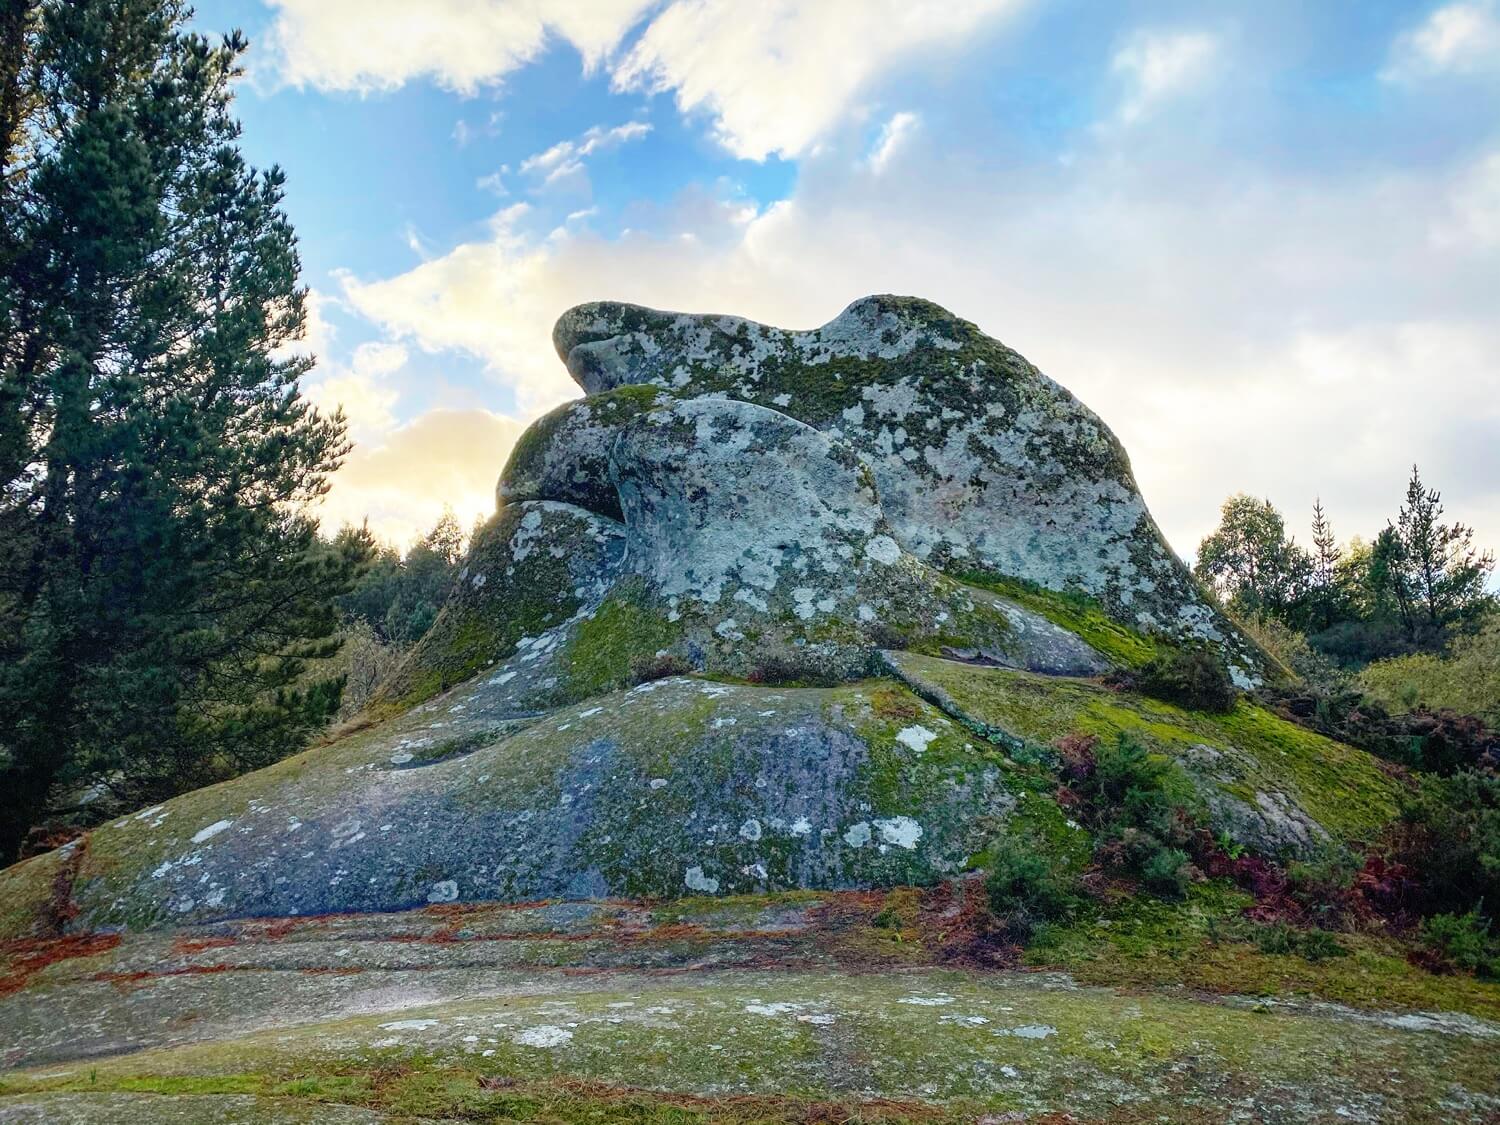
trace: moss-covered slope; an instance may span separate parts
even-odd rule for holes
[[[1294,725],[1243,697],[1228,715],[1185,711],[1175,706],[1083,680],[1042,677],[1006,669],[981,669],[916,654],[892,653],[891,666],[922,695],[998,736],[1047,744],[1073,732],[1113,739],[1125,733],[1180,764],[1206,803],[1217,827],[1235,839],[1266,852],[1303,851],[1327,837],[1347,843],[1368,840],[1394,817],[1399,784],[1374,756]]]

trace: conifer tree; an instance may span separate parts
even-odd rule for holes
[[[298,395],[308,359],[282,357],[281,344],[302,334],[304,307],[295,237],[282,207],[283,173],[248,168],[238,149],[230,89],[245,44],[237,32],[214,43],[185,30],[189,12],[179,0],[4,0],[0,66],[0,514],[0,858],[7,859],[60,791],[83,782],[103,782],[129,800],[155,797],[267,762],[298,748],[337,705],[338,683],[305,684],[305,660],[329,653],[336,621],[332,598],[347,589],[368,543],[354,536],[328,548],[305,513],[347,451],[342,417],[320,415]]]
[[[1443,642],[1450,627],[1461,623],[1494,604],[1484,587],[1494,564],[1493,556],[1474,546],[1472,529],[1460,523],[1446,524],[1440,521],[1444,511],[1439,491],[1425,487],[1415,464],[1397,520],[1382,535],[1393,542],[1390,551],[1392,563],[1387,581],[1400,609],[1403,624],[1414,643],[1430,645]]]
[[[1340,596],[1338,581],[1338,569],[1342,554],[1330,523],[1318,496],[1315,500],[1312,525],[1312,544],[1309,599],[1310,619],[1309,625],[1313,629],[1324,629],[1329,627],[1338,616]]]

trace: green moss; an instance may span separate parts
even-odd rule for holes
[[[1158,641],[1113,620],[1097,600],[1077,592],[1058,592],[1022,579],[996,575],[990,572],[970,570],[957,575],[963,582],[998,594],[1041,615],[1051,622],[1076,634],[1102,655],[1122,666],[1129,668],[1140,667],[1160,654],[1162,646]]]
[[[680,626],[669,621],[647,593],[644,581],[633,577],[617,585],[593,614],[579,624],[564,658],[572,698],[585,698],[638,682],[660,652],[669,649],[680,637]]]
[[[65,858],[57,851],[52,851],[0,870],[0,941],[26,937],[44,936],[40,931],[49,917],[60,874],[64,874]]]
[[[339,1102],[373,1109],[397,1119],[594,1121],[973,1120],[989,1113],[1085,1106],[1126,1106],[1124,1121],[1199,1122],[1279,1115],[1291,1090],[1308,1119],[1336,1119],[1335,1108],[1365,1098],[1389,1121],[1424,1125],[1482,1119],[1484,1095],[1495,1088],[1497,1069],[1491,1044],[1476,1036],[1419,1034],[1297,1009],[1271,1011],[1207,1001],[1196,995],[1067,988],[1027,975],[920,971],[857,974],[785,970],[618,981],[600,977],[551,990],[402,1011],[401,1018],[431,1018],[427,1030],[387,1030],[388,1013],[97,1060],[89,1066],[9,1075],[3,1087],[7,1108],[45,1091],[141,1090],[278,1094],[287,1106]],[[542,1049],[517,1041],[517,1031],[541,1025],[569,1030],[565,1044]],[[863,1096],[892,1099],[817,1106],[817,1099],[846,1099],[853,1065]],[[898,923],[909,904],[889,903]]]
[[[585,541],[592,530],[577,522],[550,528],[548,546],[561,550],[561,558],[548,551],[534,551],[522,563],[514,560],[509,546],[526,511],[521,505],[510,505],[488,521],[475,535],[463,573],[485,579],[482,583],[460,581],[429,631],[380,689],[369,713],[381,719],[404,711],[464,681],[486,667],[513,654],[521,638],[536,635],[564,621],[579,608],[568,564],[570,554],[590,547]]]
[[[916,655],[901,655],[898,665],[918,682],[931,685],[977,721],[1003,729],[1016,738],[1045,744],[1076,731],[1111,739],[1124,732],[1141,740],[1149,750],[1179,759],[1192,759],[1199,746],[1225,752],[1221,767],[1236,774],[1219,784],[1225,791],[1254,805],[1258,793],[1285,793],[1334,836],[1349,843],[1367,839],[1395,816],[1398,785],[1371,755],[1301,728],[1242,698],[1230,714],[1216,715],[1185,711],[1166,703],[1110,690],[1087,681],[1034,675],[1002,669],[981,669]]]
[[[1337,934],[1350,955],[1314,961],[1296,954],[1262,953],[1242,913],[1254,900],[1225,881],[1216,881],[1192,887],[1185,901],[1176,902],[1139,896],[1116,899],[1093,915],[1072,923],[1043,927],[1025,953],[1030,967],[1065,970],[1084,983],[1131,988],[1179,986],[1219,993],[1328,1000],[1372,1010],[1456,1011],[1490,1019],[1500,1018],[1500,986],[1460,975],[1435,975],[1408,962],[1405,948],[1393,939],[1367,934]]]

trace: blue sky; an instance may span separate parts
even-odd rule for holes
[[[307,344],[320,358],[307,390],[322,404],[343,403],[358,443],[328,502],[327,520],[361,519],[401,543],[451,505],[467,522],[493,508],[492,486],[513,440],[534,415],[577,393],[548,345],[552,320],[572,302],[601,298],[747,315],[796,328],[817,325],[869,291],[931,296],[1013,346],[1099,411],[1126,443],[1146,497],[1178,551],[1189,555],[1230,491],[1270,496],[1299,528],[1319,493],[1342,535],[1371,534],[1393,513],[1412,461],[1491,545],[1500,537],[1500,0],[1211,4],[1001,0],[604,0],[549,4],[536,0],[199,0],[196,23],[205,30],[245,29],[253,47],[237,104],[251,161],[282,164],[316,314]]]

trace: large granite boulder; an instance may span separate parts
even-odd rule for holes
[[[1099,417],[1019,355],[936,305],[913,298],[874,296],[856,302],[822,328],[802,332],[778,329],[731,316],[677,314],[607,301],[579,306],[562,315],[553,334],[558,353],[589,397],[558,426],[556,459],[582,466],[604,440],[595,432],[582,441],[579,418],[599,420],[610,397],[633,386],[684,399],[729,397],[771,408],[846,442],[872,474],[891,535],[906,553],[956,577],[1012,579],[1095,598],[1116,621],[1145,633],[1212,644],[1225,653],[1242,685],[1259,680],[1263,657],[1214,607],[1163,539],[1134,481],[1125,451]],[[515,496],[548,496],[536,474],[515,472]]]

